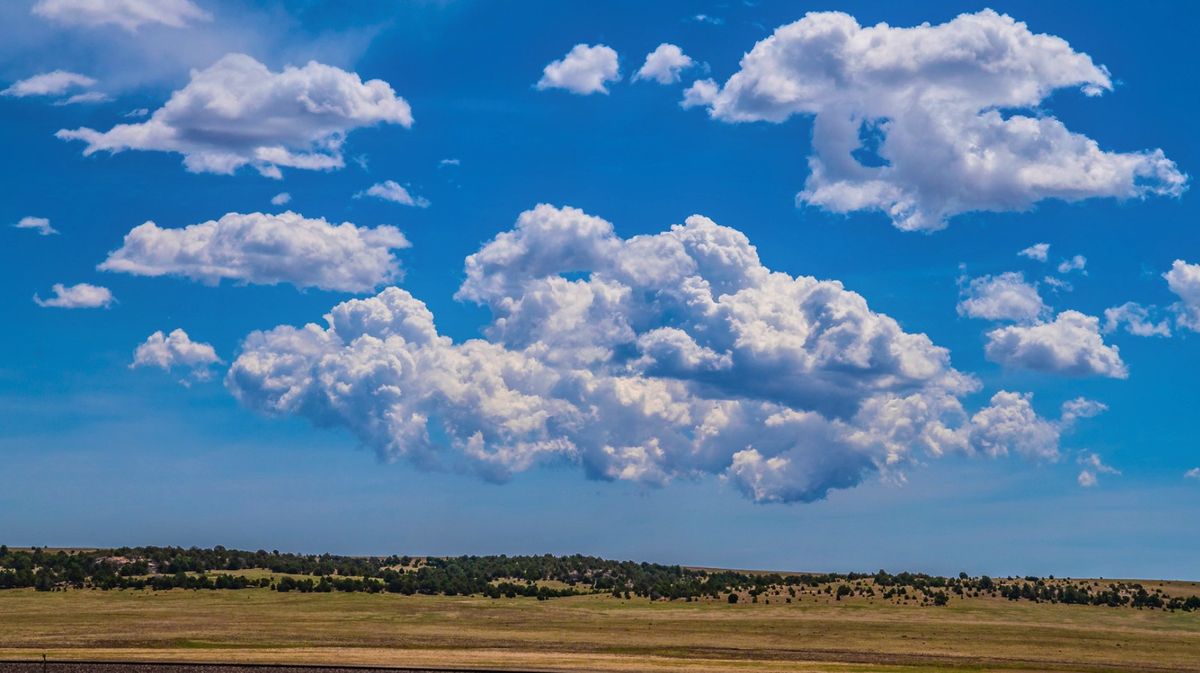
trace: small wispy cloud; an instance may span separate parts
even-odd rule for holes
[[[1075,271],[1084,271],[1086,266],[1087,261],[1086,257],[1077,254],[1068,259],[1064,259],[1057,267],[1058,272],[1063,274]]]
[[[0,95],[22,98],[22,97],[60,95],[73,88],[90,88],[96,84],[96,79],[77,73],[61,70],[57,70],[40,74],[15,82],[4,90],[0,91]]]
[[[54,296],[44,299],[35,293],[33,300],[38,306],[45,307],[70,309],[89,308],[108,308],[115,300],[110,290],[104,287],[83,283],[70,286],[58,283],[51,286]]]
[[[91,103],[99,103],[111,101],[112,99],[108,94],[98,91],[90,91],[73,95],[67,98],[56,101],[54,105],[60,106]]]
[[[1018,252],[1018,255],[1037,261],[1043,262],[1047,261],[1050,244],[1046,243],[1037,243],[1026,248]]]
[[[1098,475],[1102,474],[1121,475],[1120,471],[1104,463],[1099,455],[1093,452],[1084,452],[1079,457],[1076,462],[1084,467],[1077,476],[1077,481],[1080,486],[1087,488],[1096,486],[1099,482]]]
[[[355,194],[353,198],[360,198],[364,196],[371,196],[395,203],[422,208],[426,208],[432,204],[428,199],[420,196],[414,196],[403,186],[391,180],[387,180],[381,183],[376,183],[364,191]]]
[[[52,227],[48,218],[31,216],[26,216],[13,225],[17,229],[31,229],[44,236],[60,233]]]

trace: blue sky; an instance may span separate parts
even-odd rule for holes
[[[0,8],[0,105],[4,198],[0,200],[0,306],[14,328],[0,333],[0,540],[21,545],[191,544],[352,553],[569,553],[722,566],[1197,578],[1195,514],[1200,503],[1197,404],[1200,243],[1190,179],[1200,158],[1191,125],[1200,89],[1189,64],[1195,9],[1184,3],[992,3],[1004,17],[974,16],[1010,49],[1009,70],[981,78],[992,52],[891,72],[920,49],[935,61],[977,33],[937,28],[985,7],[958,3],[379,3],[348,13],[335,3],[151,2],[151,14],[129,14],[132,2],[82,14],[67,0]],[[361,299],[351,308],[418,317],[426,306],[443,340],[424,345],[399,327],[363,327],[365,342],[322,320],[337,304]],[[840,121],[884,123],[870,184],[833,169]],[[742,289],[736,302],[713,291],[708,312],[675,300],[697,275],[646,271],[677,260],[635,242],[683,251],[708,286]],[[806,40],[825,10],[845,12],[884,46],[831,48]],[[667,42],[692,60],[665,84],[637,74],[649,52]],[[158,123],[175,135],[104,136],[114,153],[55,132]],[[717,241],[742,267],[704,267],[691,236]],[[318,322],[322,344],[301,349],[284,328],[251,344],[251,333]],[[610,49],[620,78],[606,77],[610,53],[588,50],[572,76],[552,75],[576,45]],[[1130,301],[1146,311],[1143,337],[1104,313]],[[936,160],[979,152],[1000,167],[972,175]],[[185,228],[209,222],[225,238],[189,240],[194,256],[176,252]],[[813,87],[790,99],[763,94],[778,78]],[[732,405],[739,415],[708,441],[702,427]],[[763,59],[738,62],[777,29],[804,20],[762,47]],[[282,384],[284,356],[313,379]],[[297,86],[336,112],[295,106]],[[1038,143],[1000,132],[1040,122]],[[834,347],[870,345],[867,366]],[[1017,253],[1038,243],[1050,244],[1045,262]],[[887,215],[891,190],[903,191],[901,217]],[[31,78],[57,70],[86,77],[69,81]],[[252,86],[229,74],[244,66],[258,73]],[[231,98],[245,104],[222,116],[212,106]],[[843,69],[823,80],[818,55]],[[910,135],[935,120],[945,136]],[[934,420],[912,417],[916,407],[941,409]],[[658,394],[679,414],[651,410]],[[1057,270],[1080,254],[1084,269]],[[504,389],[486,376],[501,365]]]

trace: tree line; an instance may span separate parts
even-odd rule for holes
[[[986,575],[946,577],[917,573],[757,573],[611,560],[582,555],[476,556],[445,557],[305,555],[262,550],[243,551],[224,548],[138,547],[75,551],[40,549],[14,550],[0,544],[0,589],[32,588],[43,591],[90,588],[102,590],[237,590],[254,588],[303,593],[354,592],[433,595],[475,595],[499,598],[529,597],[543,600],[581,594],[604,593],[623,599],[757,601],[791,601],[807,594],[839,600],[853,596],[940,606],[953,599],[986,596],[1041,602],[1188,611],[1200,610],[1200,596],[1170,596],[1137,583],[1046,579],[1034,577],[994,579]],[[240,573],[249,570],[269,571],[270,577],[252,577]]]

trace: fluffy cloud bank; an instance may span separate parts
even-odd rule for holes
[[[193,341],[185,331],[178,328],[165,335],[161,330],[150,335],[147,340],[136,348],[130,368],[155,367],[167,371],[180,368],[188,370],[190,377],[196,380],[208,380],[212,373],[210,367],[221,362],[214,349],[210,344]]]
[[[181,153],[188,171],[229,174],[249,164],[267,177],[280,177],[282,167],[327,171],[345,166],[341,150],[347,132],[362,127],[391,122],[409,128],[413,122],[410,106],[383,80],[362,81],[357,74],[313,61],[300,68],[290,66],[277,73],[245,54],[228,54],[206,69],[192,72],[191,80],[143,123],[120,124],[105,132],[84,128],[58,131],[57,138],[86,142],[85,156],[100,151],[149,150]]]
[[[179,28],[191,22],[211,20],[211,16],[190,0],[38,0],[31,10],[35,15],[64,24],[93,27],[108,24],[116,25],[132,33],[143,25],[156,24]]]
[[[1010,451],[1042,459],[1056,457],[1061,425],[1037,417],[1027,396],[1002,392],[972,418],[960,401],[979,384],[950,365],[948,352],[921,334],[909,333],[837,282],[770,271],[743,234],[698,215],[659,234],[620,239],[609,222],[575,209],[541,205],[519,216],[515,229],[501,233],[466,260],[466,277],[456,297],[486,306],[493,316],[483,338],[457,343],[439,333],[427,306],[399,287],[334,306],[322,325],[282,326],[249,335],[226,377],[226,386],[249,408],[273,414],[296,414],[322,426],[346,426],[384,458],[473,470],[496,481],[544,462],[577,462],[590,477],[662,484],[674,479],[716,474],[757,502],[820,500],[831,489],[852,487],[871,474],[898,470],[919,457],[955,452],[1003,455]]]
[[[123,245],[108,256],[98,269],[144,276],[177,275],[212,284],[224,279],[257,284],[289,283],[297,286],[354,292],[370,291],[401,276],[400,265],[391,250],[410,246],[402,232],[392,226],[360,227],[348,222],[336,226],[321,218],[306,218],[299,214],[288,211],[277,215],[258,213],[229,213],[218,219],[177,229],[164,229],[149,221],[132,229],[124,238]]]
[[[115,300],[110,290],[104,287],[83,283],[70,286],[58,283],[52,286],[53,297],[43,299],[35,293],[33,299],[36,304],[43,307],[74,309],[81,308],[108,308]]]
[[[644,63],[634,76],[633,80],[652,80],[665,85],[680,81],[680,74],[682,70],[692,67],[695,63],[692,59],[684,54],[680,47],[667,43],[663,43],[647,55]]]
[[[985,352],[988,358],[1003,365],[1073,376],[1102,376],[1121,379],[1128,378],[1128,370],[1120,357],[1118,347],[1105,344],[1099,330],[1099,319],[1073,310],[1060,312],[1052,322],[1029,325],[1013,325],[988,331]]]
[[[539,90],[557,88],[564,89],[576,94],[585,95],[596,93],[608,94],[607,83],[620,81],[617,51],[603,44],[592,46],[577,43],[562,59],[553,61],[544,68],[543,75],[536,85]]]
[[[1076,88],[1091,97],[1113,89],[1109,72],[1056,36],[1032,33],[1025,24],[987,9],[938,25],[901,28],[881,24],[862,28],[852,16],[836,12],[810,13],[797,22],[782,26],[743,57],[739,70],[722,85],[701,79],[685,95],[684,105],[705,105],[713,118],[728,122],[764,121],[781,122],[794,115],[814,115],[811,173],[797,201],[840,213],[873,209],[887,214],[898,229],[931,231],[944,227],[948,218],[963,212],[1024,210],[1043,199],[1077,200],[1096,197],[1135,198],[1153,195],[1178,196],[1188,180],[1160,150],[1126,153],[1103,151],[1095,140],[1072,132],[1053,116],[1020,114],[1008,111],[1035,108],[1057,89]]]

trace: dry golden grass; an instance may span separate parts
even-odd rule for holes
[[[51,658],[446,666],[575,671],[925,671],[929,670],[1026,671],[1200,671],[1200,614],[1014,602],[988,598],[957,600],[942,609],[855,598],[839,602],[809,598],[795,603],[745,604],[627,601],[604,596],[584,596],[549,600],[347,594],[304,594],[254,590],[228,591],[74,591],[41,593],[19,590],[0,592],[0,659],[35,658],[46,652]]]

